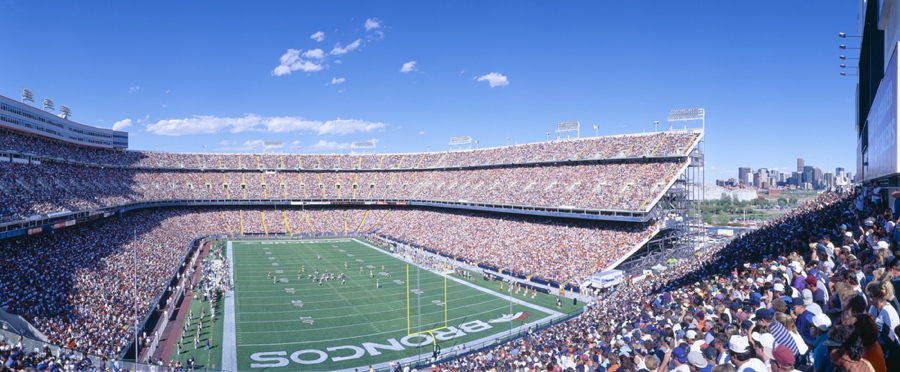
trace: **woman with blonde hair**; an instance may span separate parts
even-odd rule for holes
[[[799,355],[805,355],[809,349],[809,347],[805,342],[802,337],[798,332],[795,321],[791,316],[785,313],[780,312],[776,312],[774,315],[776,321],[782,324],[792,337],[797,345],[799,351]]]
[[[878,340],[886,354],[887,365],[892,367],[888,370],[896,370],[900,365],[900,344],[898,344],[897,336],[893,330],[900,325],[900,316],[895,308],[888,303],[894,298],[894,290],[893,286],[889,281],[883,280],[878,280],[870,283],[866,286],[866,291],[870,305],[869,309],[869,313],[875,320],[878,330],[879,335]]]

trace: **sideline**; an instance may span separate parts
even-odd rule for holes
[[[232,243],[229,239],[227,243],[227,249],[226,258],[228,265],[230,285],[225,293],[223,334],[222,345],[222,369],[225,371],[238,371],[236,351],[237,341],[236,343],[235,321],[233,279],[234,281],[233,267],[234,267],[232,247]]]

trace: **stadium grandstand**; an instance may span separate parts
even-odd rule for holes
[[[127,150],[127,133],[88,127],[4,97],[0,102],[0,191],[5,202],[0,207],[0,242],[5,252],[22,251],[31,253],[6,260],[0,302],[7,311],[23,316],[46,341],[107,358],[121,357],[136,336],[127,325],[141,323],[144,334],[153,327],[146,322],[176,289],[169,285],[181,275],[193,241],[211,236],[368,236],[398,244],[414,246],[526,282],[579,291],[588,287],[591,275],[615,267],[637,251],[652,246],[690,246],[686,195],[698,181],[687,177],[702,161],[703,129],[562,140],[485,149],[422,153],[345,155],[173,153]],[[36,272],[45,272],[43,285],[18,280]],[[134,290],[140,292],[138,310],[133,312],[129,297]],[[499,248],[516,246],[514,255],[499,254]],[[130,283],[131,269],[138,279]]]
[[[896,223],[900,212],[886,207],[900,195],[874,183],[830,191],[756,230],[714,247],[698,245],[702,225],[689,202],[702,179],[703,129],[552,141],[487,149],[428,153],[364,155],[264,154],[198,154],[138,151],[20,130],[41,122],[69,122],[5,99],[0,140],[0,192],[3,196],[0,253],[5,257],[0,275],[1,370],[102,370],[181,371],[180,360],[164,365],[173,348],[182,356],[181,341],[163,334],[173,329],[182,337],[194,326],[194,350],[198,349],[200,327],[210,314],[195,315],[176,305],[186,298],[200,299],[195,279],[224,292],[230,285],[222,267],[199,265],[214,240],[357,236],[405,257],[416,251],[415,262],[429,270],[439,262],[452,262],[459,274],[474,268],[488,279],[501,278],[512,310],[513,287],[554,294],[585,302],[574,314],[511,332],[514,314],[511,310],[509,337],[433,352],[432,357],[375,363],[372,369],[393,371],[411,367],[436,371],[532,370],[625,371],[707,370],[710,366],[823,371],[844,370],[893,371],[900,365],[895,290],[900,272]],[[311,364],[304,354],[329,355],[314,349],[253,353],[247,366],[226,363],[227,340],[222,339],[222,365],[201,368],[226,371]],[[595,276],[615,267],[627,273],[621,281],[599,291]],[[396,339],[394,344],[331,347],[381,353],[375,347],[404,349]],[[461,334],[463,323],[441,334]],[[673,256],[680,260],[660,268],[658,264]]]

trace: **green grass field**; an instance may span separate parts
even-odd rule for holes
[[[332,239],[279,241],[244,241],[231,243],[234,281],[234,324],[237,370],[318,371],[365,369],[370,365],[385,367],[389,361],[411,363],[430,357],[435,338],[444,355],[461,350],[464,344],[473,347],[505,337],[517,329],[551,317],[553,313],[571,311],[576,307],[569,304],[557,310],[555,296],[540,294],[533,301],[530,296],[513,295],[512,302],[506,293],[499,292],[499,283],[482,283],[480,274],[474,273],[476,281],[437,274],[406,263],[383,250],[354,239]],[[320,283],[307,278],[318,270],[319,274],[345,274],[346,283],[337,280]],[[437,329],[430,333],[410,335],[420,330]],[[224,323],[226,333],[230,324]],[[407,266],[410,278],[407,284]]]

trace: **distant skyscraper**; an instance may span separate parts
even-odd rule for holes
[[[814,179],[814,173],[815,167],[811,166],[804,166],[802,173],[802,177],[801,182],[804,183],[809,183],[815,185]]]
[[[803,173],[804,171],[805,162],[803,158],[797,158],[797,172],[799,173]]]
[[[748,167],[739,167],[739,177],[738,177],[740,184],[747,184],[748,178],[747,180],[747,175],[751,173],[751,169]]]
[[[768,173],[765,168],[763,168],[758,170],[756,174],[754,174],[754,180],[753,185],[758,188],[760,188],[764,187],[764,183],[767,183],[768,175]]]

